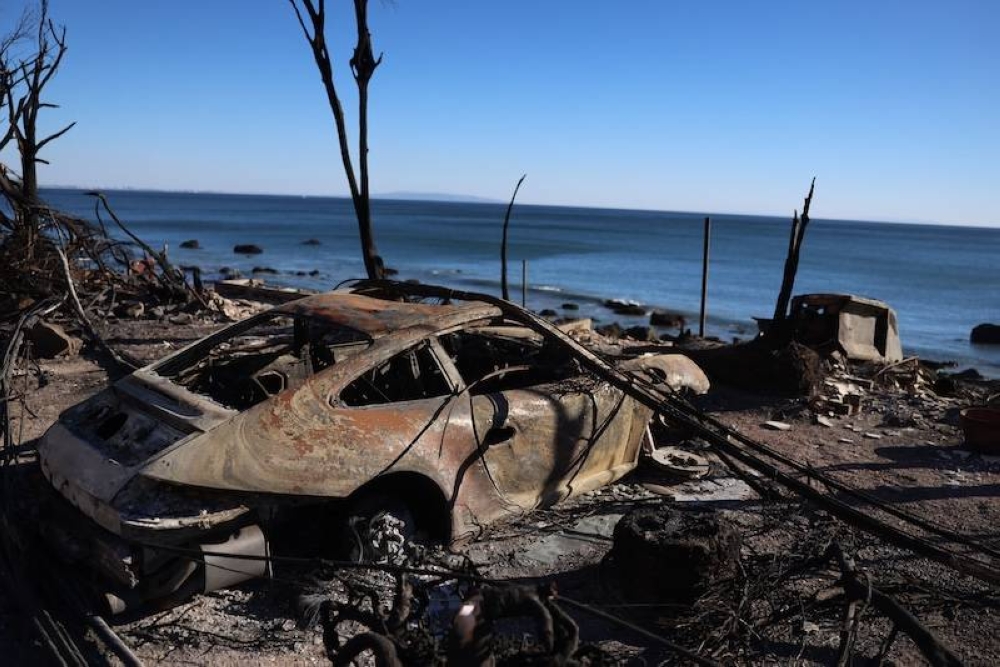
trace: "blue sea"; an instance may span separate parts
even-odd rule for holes
[[[695,330],[699,311],[704,215],[712,215],[707,333],[726,339],[751,337],[757,331],[752,317],[770,317],[780,284],[790,225],[789,218],[742,215],[601,209],[517,204],[512,212],[508,257],[512,298],[520,300],[522,260],[527,266],[527,306],[538,311],[572,301],[581,307],[576,314],[604,322],[637,323],[641,320],[616,316],[600,305],[605,298],[624,299],[683,313]],[[930,359],[955,361],[959,368],[974,367],[987,376],[1000,378],[1000,347],[970,345],[969,330],[978,323],[1000,321],[1000,229],[814,219],[805,237],[795,292],[843,292],[884,300],[897,311],[904,352]],[[341,198],[127,191],[105,192],[121,220],[154,247],[167,246],[173,262],[199,265],[210,279],[226,266],[248,275],[254,267],[271,267],[281,273],[264,277],[271,283],[327,290],[345,279],[364,276],[351,201]],[[500,290],[499,247],[506,204],[379,200],[373,202],[374,227],[380,254],[399,277],[498,294]],[[52,206],[94,220],[94,200],[78,190],[47,190],[42,194]],[[243,256],[232,253],[236,243],[252,243],[264,248],[261,255]],[[198,239],[202,249],[188,251],[178,246],[186,239]],[[321,245],[302,245],[314,237]],[[298,275],[319,270],[318,276]]]

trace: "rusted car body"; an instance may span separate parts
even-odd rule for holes
[[[444,540],[461,539],[498,518],[544,506],[615,481],[634,467],[651,413],[620,391],[581,372],[575,360],[492,305],[476,302],[448,305],[392,301],[346,292],[333,292],[288,303],[224,329],[126,377],[107,390],[65,412],[38,444],[42,471],[59,494],[100,527],[91,545],[100,568],[116,581],[115,600],[149,599],[213,588],[265,573],[268,550],[266,535],[271,520],[301,505],[399,495],[427,531]],[[662,355],[630,361],[633,369],[660,367],[660,381],[678,366]],[[704,375],[693,364],[666,381],[705,389]],[[187,547],[204,555],[197,560],[162,548]],[[259,556],[236,562],[225,556],[234,552]],[[190,565],[194,559],[208,564],[195,574]]]

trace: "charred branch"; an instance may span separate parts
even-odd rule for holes
[[[46,162],[38,156],[46,145],[64,135],[75,123],[70,124],[47,136],[39,136],[38,129],[39,112],[43,109],[56,107],[42,99],[45,88],[58,71],[66,51],[65,28],[57,28],[48,15],[48,1],[42,0],[35,28],[34,53],[14,63],[11,48],[7,49],[0,64],[1,89],[0,100],[5,103],[7,128],[0,139],[0,149],[12,142],[16,145],[20,160],[20,178],[12,178],[9,169],[0,169],[0,189],[15,213],[16,230],[25,238],[30,249],[39,232],[39,209],[37,164]]]
[[[910,637],[931,665],[938,667],[958,667],[963,663],[935,637],[933,633],[914,616],[897,602],[874,586],[866,574],[858,571],[852,558],[847,555],[839,544],[835,543],[829,547],[828,555],[836,561],[842,573],[841,584],[844,588],[847,598],[844,617],[846,621],[842,636],[839,664],[850,664],[850,655],[856,629],[857,618],[860,614],[857,607],[861,604],[870,605],[894,622],[893,638],[897,629]]]
[[[780,329],[788,314],[788,307],[794,287],[803,239],[810,220],[809,211],[814,191],[815,178],[813,178],[807,195],[804,201],[801,219],[796,211],[793,218],[785,264],[782,283],[776,303],[773,319],[776,328]]]
[[[357,219],[364,263],[367,275],[372,279],[384,279],[385,273],[383,260],[378,254],[373,232],[370,200],[368,154],[368,87],[375,70],[382,61],[381,55],[376,59],[373,54],[370,32],[367,25],[367,0],[354,0],[355,15],[358,41],[349,63],[358,89],[358,169],[356,173],[350,150],[344,110],[335,84],[332,61],[325,37],[326,12],[324,0],[289,0],[305,37],[310,46],[334,118],[343,166]]]
[[[67,258],[64,252],[56,245],[55,250],[58,255],[62,265],[68,295],[78,318],[84,330],[92,341],[111,356],[124,372],[130,372],[143,365],[137,360],[126,357],[112,348],[97,332],[90,321],[78,297]]]
[[[519,189],[526,176],[526,173],[518,180],[507,208],[504,218],[503,231],[501,249],[501,276],[502,298],[509,301],[509,296],[507,274],[507,262],[508,232],[510,215]]]

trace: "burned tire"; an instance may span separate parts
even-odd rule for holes
[[[415,516],[406,503],[397,498],[382,494],[366,494],[352,502],[347,511],[341,529],[341,541],[343,557],[353,562],[372,562],[400,564],[406,560],[408,544],[419,536]]]

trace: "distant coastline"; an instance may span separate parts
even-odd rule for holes
[[[63,185],[47,185],[40,188],[44,191],[72,191],[89,192],[93,191],[110,192],[126,192],[142,194],[167,194],[190,195],[283,197],[349,199],[349,195],[321,194],[294,194],[259,192],[234,192],[210,190],[197,190],[193,189],[177,190],[158,188],[136,187],[110,187]],[[433,201],[444,202],[500,204],[507,203],[497,199],[473,195],[453,193],[394,191],[395,192],[377,193],[372,194],[372,200],[421,201]]]
[[[259,192],[232,192],[208,190],[177,190],[156,188],[119,186],[111,187],[64,185],[44,185],[41,191],[81,191],[124,192],[142,194],[204,195],[242,197],[252,196],[286,198],[350,200],[347,194],[298,194]],[[591,209],[605,211],[622,211],[670,215],[689,215],[729,217],[754,217],[784,219],[791,220],[789,213],[716,211],[711,212],[680,210],[599,206],[583,204],[565,204],[533,203],[519,199],[517,205],[545,208]],[[372,195],[373,200],[386,201],[403,201],[506,205],[507,200],[456,193],[432,193],[397,191]],[[974,229],[1000,229],[1000,220],[993,224],[973,224],[953,221],[947,222],[924,220],[902,220],[871,218],[849,218],[813,216],[813,221],[860,223],[869,223],[950,228],[954,227]]]

